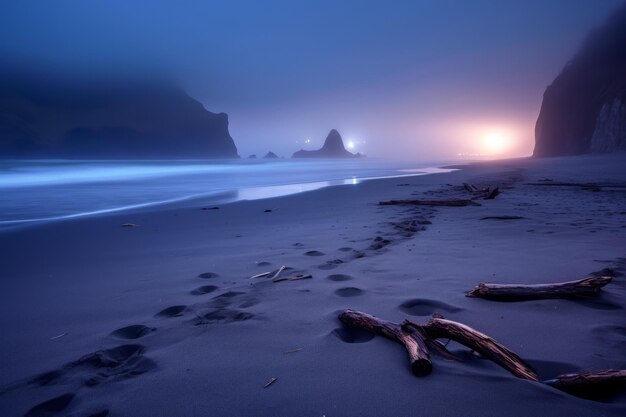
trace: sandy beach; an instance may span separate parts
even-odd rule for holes
[[[467,165],[451,173],[367,181],[271,199],[239,202],[212,207],[199,200],[118,213],[41,224],[0,232],[0,334],[0,416],[287,416],[291,417],[376,416],[625,416],[626,395],[623,391],[598,401],[578,398],[537,382],[523,381],[456,344],[448,347],[464,359],[461,363],[433,355],[433,372],[424,378],[412,375],[403,346],[381,337],[344,327],[336,317],[348,307],[397,322],[407,318],[424,322],[434,313],[467,324],[495,338],[529,362],[543,380],[568,372],[626,367],[626,282],[626,172],[622,155],[494,161]],[[608,267],[617,274],[598,296],[587,300],[542,300],[518,302],[497,302],[464,296],[479,282],[543,284],[577,279]],[[379,200],[410,198],[444,199],[468,197],[462,183],[501,188],[499,197],[466,207],[379,206]],[[313,278],[278,282],[252,276],[284,266]],[[542,186],[548,182],[609,184],[599,188],[579,186]],[[508,220],[489,218],[500,216],[522,217]]]

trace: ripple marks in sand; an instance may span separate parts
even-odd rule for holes
[[[125,339],[137,339],[142,337],[157,329],[152,328],[142,325],[131,325],[116,330],[111,333],[114,337]]]
[[[182,305],[175,305],[166,308],[162,310],[155,315],[157,317],[166,317],[170,318],[175,317],[182,316],[187,307],[188,306]]]
[[[463,309],[439,301],[426,299],[412,299],[402,303],[399,307],[400,310],[407,314],[417,316],[429,316],[435,313],[447,312],[454,313],[464,310]]]
[[[332,274],[327,277],[327,279],[336,282],[342,282],[350,280],[354,279],[353,278],[352,276],[345,274]]]
[[[336,328],[331,332],[342,341],[346,343],[364,343],[369,341],[373,339],[375,335],[369,332],[359,329],[343,327],[341,328]]]
[[[363,294],[363,290],[360,289],[355,287],[345,287],[343,288],[337,289],[335,292],[336,295],[342,297],[351,297],[358,296]]]

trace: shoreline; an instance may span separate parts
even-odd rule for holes
[[[399,169],[398,172],[406,172],[411,171],[415,173],[380,176],[354,177],[335,180],[311,181],[307,182],[252,186],[225,190],[208,191],[204,193],[182,196],[164,200],[154,201],[110,208],[49,217],[13,220],[0,220],[0,233],[7,230],[52,222],[124,212],[158,209],[162,207],[166,209],[170,206],[201,200],[206,204],[223,205],[231,204],[241,201],[248,201],[282,197],[300,193],[313,191],[329,187],[351,185],[355,185],[362,182],[376,180],[406,178],[416,176],[431,175],[451,172],[462,168],[451,167],[427,166],[423,168],[411,169]],[[236,197],[226,197],[229,195],[236,195]],[[457,165],[463,167],[468,165]]]
[[[90,415],[105,409],[113,416],[200,415],[207,413],[220,416],[411,415],[419,408],[424,415],[525,416],[536,413],[567,416],[622,415],[626,410],[626,396],[618,395],[607,402],[582,400],[539,384],[520,380],[453,345],[466,361],[460,364],[433,357],[436,369],[429,377],[417,378],[410,373],[402,347],[382,338],[343,328],[336,318],[339,311],[354,308],[395,322],[407,317],[425,321],[433,312],[463,322],[494,337],[530,362],[543,379],[565,372],[624,367],[623,337],[626,288],[621,275],[595,299],[587,301],[554,300],[500,303],[464,297],[479,282],[555,282],[579,278],[607,266],[626,273],[626,199],[622,190],[594,192],[573,187],[558,189],[529,185],[541,179],[582,183],[604,181],[626,183],[626,174],[618,158],[587,158],[482,162],[451,173],[366,181],[351,187],[331,187],[283,197],[237,202],[203,212],[201,199],[150,209],[69,220],[0,233],[0,246],[8,261],[0,265],[0,331],[11,338],[0,347],[0,387],[11,386],[0,397],[2,415],[21,415],[43,401],[68,393],[74,395],[62,414]],[[405,198],[461,198],[463,182],[501,186],[501,196],[475,207],[382,207],[378,200]],[[63,367],[92,352],[126,345],[139,345],[135,358],[143,367],[121,362],[118,375],[97,367]],[[248,278],[284,265],[313,275],[309,280],[276,283]],[[28,383],[36,374],[58,369],[60,378],[42,386]],[[480,220],[486,216],[524,216],[514,221]],[[85,387],[85,379],[106,375],[96,386]],[[278,378],[269,388],[262,388],[270,378]],[[125,222],[138,227],[123,228]]]

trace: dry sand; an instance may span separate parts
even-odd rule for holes
[[[540,283],[576,279],[606,267],[626,272],[626,188],[591,189],[529,185],[538,180],[626,183],[624,156],[531,160],[527,159],[476,164],[448,174],[370,181],[352,186],[340,186],[274,199],[240,202],[205,211],[202,200],[138,211],[49,223],[0,233],[0,387],[0,416],[38,415],[109,416],[328,416],[625,416],[626,394],[622,392],[599,401],[579,399],[539,383],[520,380],[495,365],[450,345],[466,359],[462,364],[433,356],[433,373],[420,379],[411,374],[403,347],[388,340],[341,327],[336,314],[349,307],[395,321],[407,318],[426,320],[433,312],[468,324],[494,337],[530,362],[544,379],[566,372],[626,367],[626,284],[621,274],[596,298],[584,301],[550,300],[507,303],[468,298],[463,295],[479,281]],[[381,199],[467,197],[460,184],[503,185],[501,196],[477,206],[443,208],[378,206]],[[283,265],[311,274],[311,279],[273,283],[268,278],[247,279],[251,276]],[[489,216],[522,216],[516,220],[480,220]]]

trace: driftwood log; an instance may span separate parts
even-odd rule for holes
[[[380,201],[378,205],[407,205],[430,206],[441,206],[452,207],[475,206],[480,206],[480,203],[478,203],[473,200],[464,199],[446,200],[431,200],[409,199],[403,200],[392,200]]]
[[[477,297],[494,300],[511,301],[542,299],[591,297],[598,294],[600,289],[612,281],[612,274],[609,270],[605,270],[602,275],[593,275],[579,280],[557,283],[528,285],[520,284],[496,284],[480,283],[472,290],[466,294],[469,297]]]
[[[538,377],[534,370],[516,354],[490,337],[464,324],[438,317],[434,317],[425,324],[420,324],[407,320],[402,323],[402,327],[407,330],[411,330],[420,331],[429,338],[434,339],[444,338],[453,340],[475,351],[510,372],[517,377],[533,381],[538,381]]]
[[[626,370],[616,370],[610,369],[598,371],[560,375],[553,379],[544,381],[547,385],[575,395],[579,395],[597,388],[604,389],[626,386]]]
[[[405,347],[408,353],[412,372],[418,376],[428,375],[432,369],[432,365],[428,348],[425,341],[419,333],[415,332],[407,332],[399,324],[377,318],[368,314],[352,310],[346,310],[339,315],[339,319],[345,324],[351,327],[362,329],[378,335],[384,336],[401,344]]]
[[[427,344],[447,357],[455,358],[438,339],[442,338],[453,340],[473,350],[507,370],[520,379],[539,382],[536,372],[518,355],[488,336],[464,324],[445,319],[436,315],[426,323],[421,324],[406,320],[399,324],[383,320],[359,311],[346,310],[339,315],[339,319],[346,325],[381,335],[404,345],[408,352],[413,373],[420,376],[430,373],[432,368]],[[626,370],[608,370],[560,375],[543,383],[570,394],[586,398],[590,398],[599,393],[605,395],[612,389],[626,387]]]

